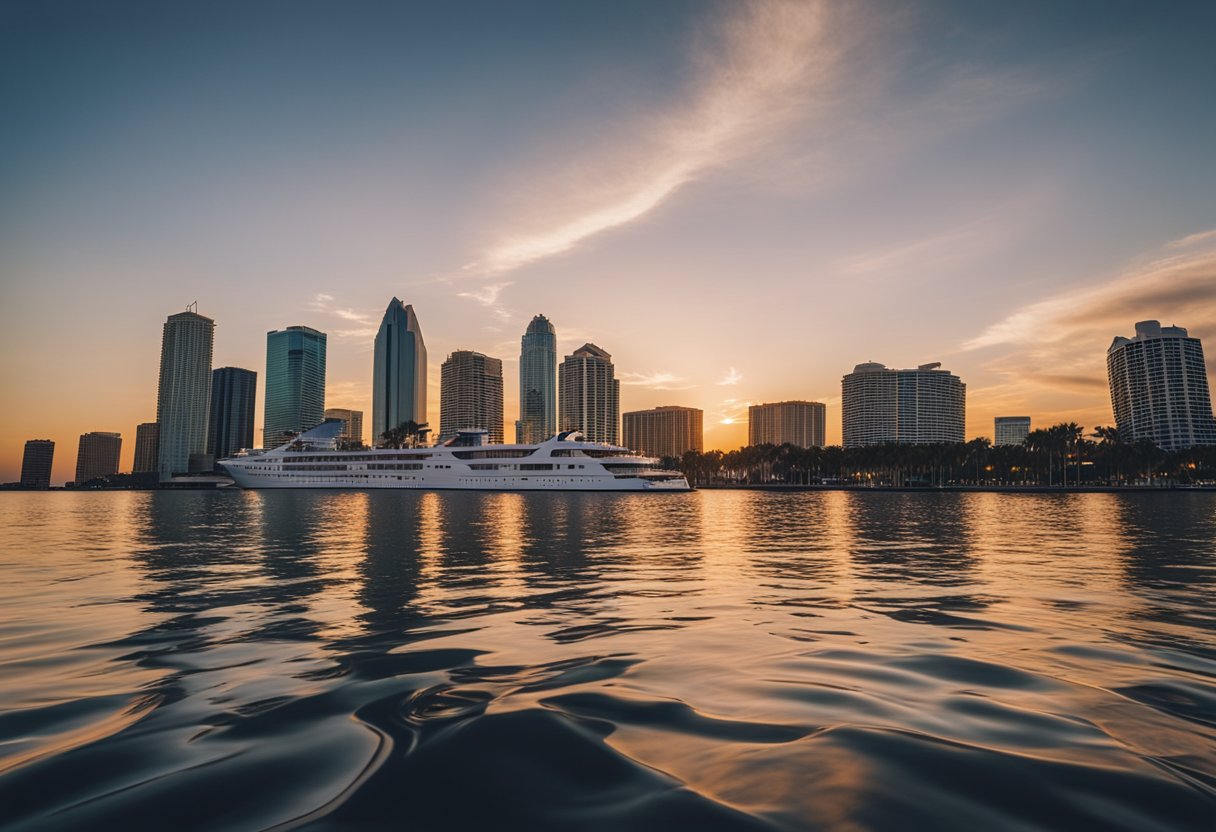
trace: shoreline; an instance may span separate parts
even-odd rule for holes
[[[827,491],[892,492],[919,492],[924,493],[947,492],[1000,493],[1130,493],[1191,492],[1216,493],[1216,485],[1131,485],[1111,486],[1107,485],[1053,486],[1031,485],[952,485],[938,486],[840,485],[762,484],[706,484],[695,486],[693,490],[746,490],[784,492]]]

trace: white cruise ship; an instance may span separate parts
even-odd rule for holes
[[[240,487],[251,489],[269,488],[452,489],[520,491],[567,490],[604,491],[686,491],[691,489],[682,473],[661,469],[654,458],[639,456],[622,447],[583,441],[578,431],[565,432],[539,444],[486,444],[486,430],[464,431],[442,445],[421,448],[349,450],[338,449],[336,439],[342,428],[341,422],[325,422],[275,450],[235,455],[219,463]]]

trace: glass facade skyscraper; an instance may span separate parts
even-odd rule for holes
[[[519,379],[520,418],[516,423],[516,442],[532,444],[543,442],[557,433],[557,397],[556,383],[557,355],[555,329],[545,315],[535,315],[521,340]]]
[[[263,447],[270,449],[288,442],[294,435],[316,426],[324,421],[327,335],[309,327],[293,326],[267,334],[266,378],[263,439]]]
[[[254,415],[256,391],[256,372],[232,366],[214,369],[212,376],[211,408],[208,439],[208,453],[215,460],[225,459],[241,449],[254,447]]]
[[[211,368],[215,322],[191,310],[169,316],[163,329],[157,408],[158,438],[158,457],[157,470],[162,481],[167,480],[176,474],[188,472],[190,456],[206,453],[211,384]]]
[[[372,445],[380,445],[385,431],[411,421],[419,425],[427,424],[427,353],[418,321],[413,308],[394,297],[386,310],[375,340],[373,380]]]

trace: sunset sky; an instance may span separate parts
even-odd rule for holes
[[[72,479],[79,433],[121,431],[124,471],[131,467],[136,423],[154,420],[161,324],[192,301],[217,323],[214,363],[257,371],[259,442],[267,331],[301,323],[329,333],[327,405],[369,410],[373,334],[393,295],[415,307],[430,354],[431,424],[437,425],[439,366],[452,349],[474,349],[504,359],[507,439],[517,415],[519,339],[532,315],[544,312],[556,326],[561,356],[590,340],[614,355],[623,411],[676,403],[704,408],[707,447],[734,448],[745,442],[747,403],[804,398],[828,403],[828,442],[840,442],[840,377],[864,360],[901,368],[938,360],[968,383],[968,436],[991,435],[993,415],[1031,415],[1038,424],[1072,419],[1087,427],[1111,423],[1104,350],[1142,318],[1185,326],[1205,341],[1210,375],[1216,362],[1216,3],[1108,2],[434,2],[17,2],[0,3],[0,430],[0,481],[17,480],[26,438],[56,440],[55,482]]]

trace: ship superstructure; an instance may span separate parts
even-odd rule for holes
[[[662,469],[655,459],[638,455],[623,447],[584,441],[578,431],[567,431],[538,444],[487,444],[485,430],[462,431],[443,444],[429,447],[341,450],[336,441],[342,427],[340,422],[326,422],[271,451],[242,453],[219,462],[238,485],[245,488],[388,488],[488,490],[685,491],[690,487],[682,473]]]

